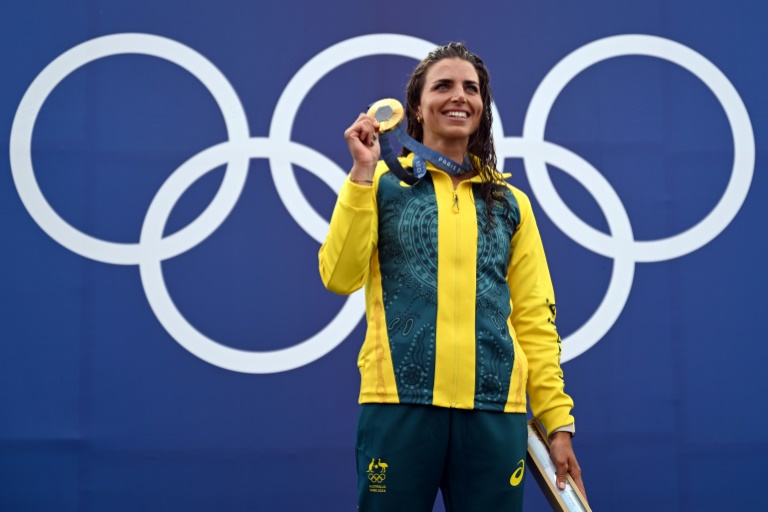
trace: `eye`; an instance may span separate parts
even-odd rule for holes
[[[448,87],[446,83],[439,83],[435,86],[435,90],[443,90],[447,88]]]
[[[467,90],[474,93],[478,93],[479,91],[478,87],[475,85],[468,85],[467,88]]]

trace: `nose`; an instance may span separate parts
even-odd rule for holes
[[[465,92],[463,88],[461,87],[457,87],[454,91],[453,98],[452,96],[452,101],[456,103],[465,103],[466,101]]]

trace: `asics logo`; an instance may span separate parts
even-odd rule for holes
[[[516,469],[510,478],[510,485],[515,486],[519,485],[522,480],[524,475],[524,471],[525,463],[524,459],[521,459],[518,464],[519,467]]]

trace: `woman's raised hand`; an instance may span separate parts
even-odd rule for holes
[[[373,179],[374,171],[380,156],[380,145],[378,139],[378,134],[379,124],[372,116],[365,114],[360,114],[356,121],[345,131],[344,135],[354,162],[350,175],[351,179],[362,181],[368,181]]]

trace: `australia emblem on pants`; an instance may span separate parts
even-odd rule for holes
[[[386,486],[384,482],[386,478],[386,472],[389,466],[386,462],[383,462],[380,458],[377,460],[372,458],[367,470],[368,478],[371,483],[369,486],[369,492],[386,492]]]

